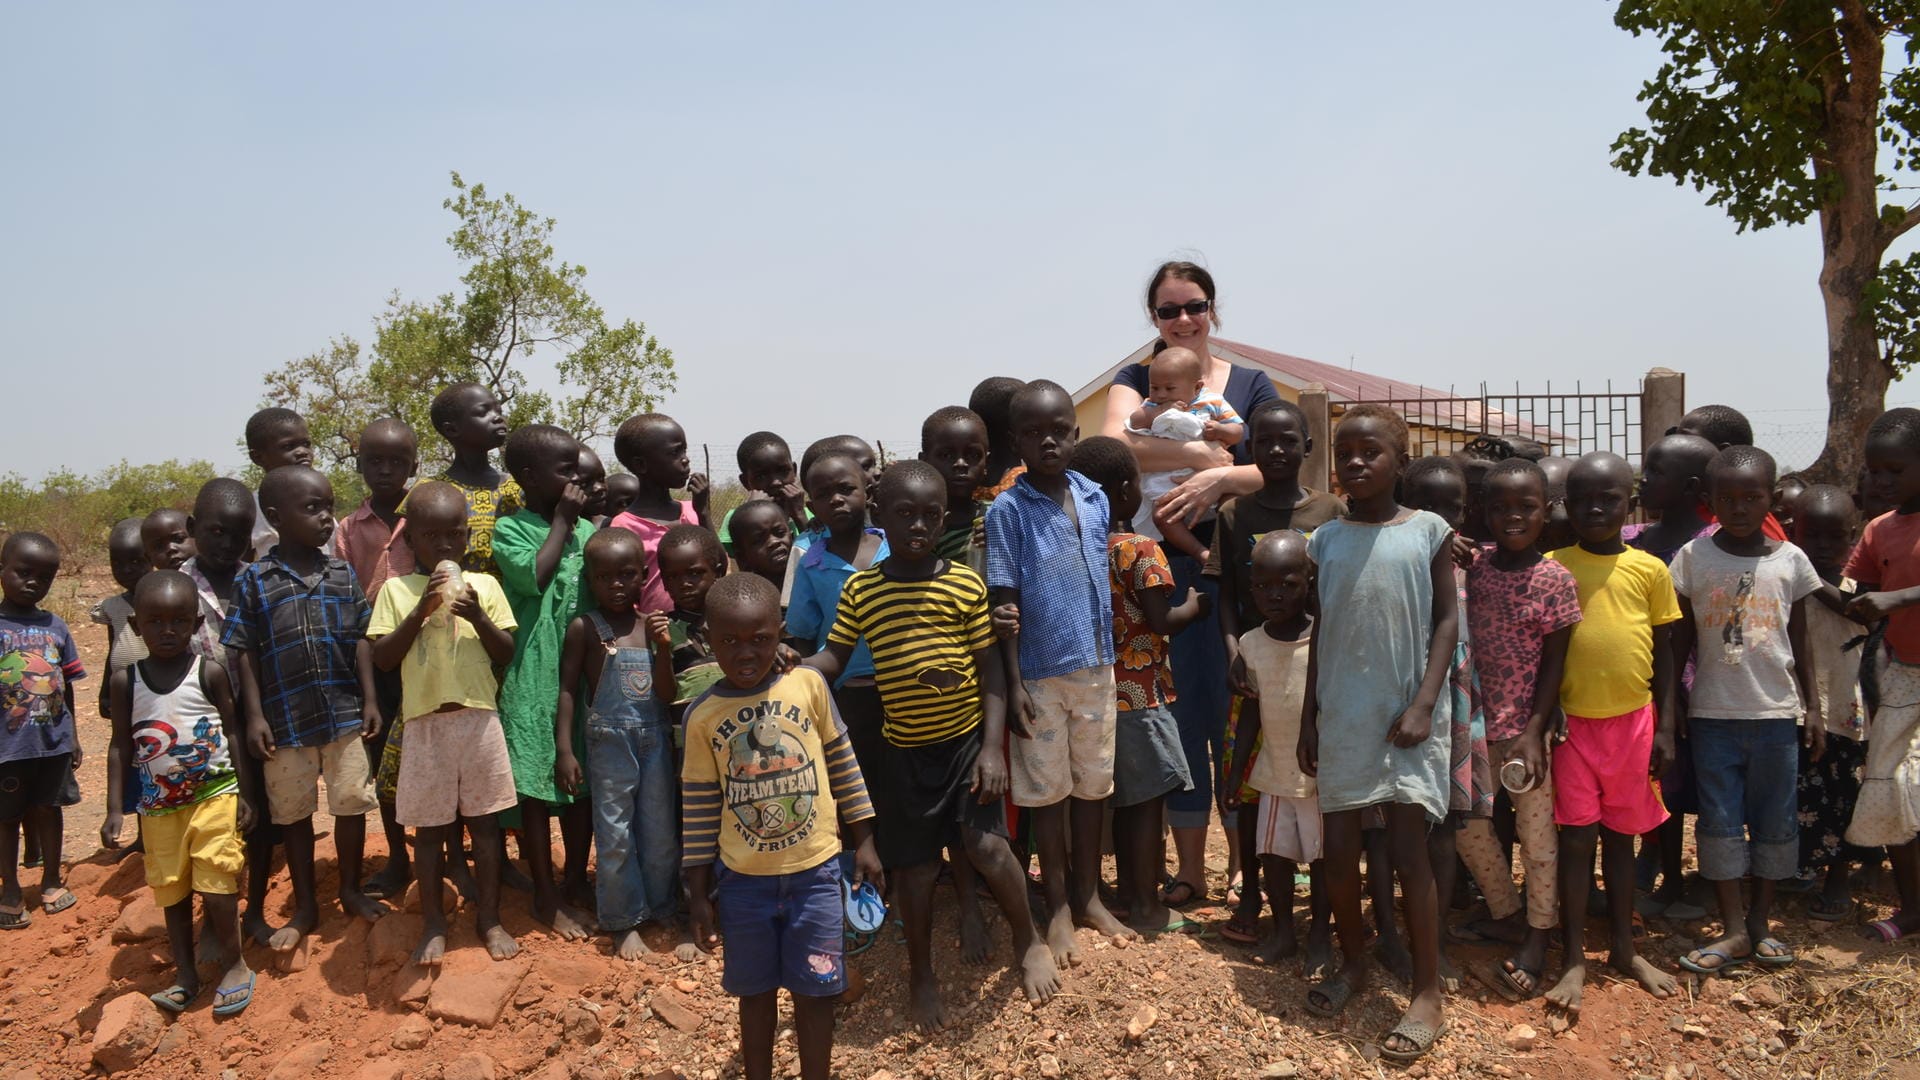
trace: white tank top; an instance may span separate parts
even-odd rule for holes
[[[146,660],[132,666],[130,685],[131,742],[140,782],[138,809],[142,814],[163,814],[234,789],[237,783],[221,718],[202,688],[202,657],[197,655],[177,687],[164,694],[153,691],[146,678]]]

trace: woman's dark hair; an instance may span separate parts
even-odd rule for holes
[[[1210,272],[1204,267],[1189,261],[1168,261],[1160,265],[1152,276],[1145,292],[1145,305],[1151,320],[1158,290],[1167,280],[1177,280],[1190,282],[1198,286],[1211,306],[1207,317],[1216,330],[1221,322],[1217,300],[1215,282]]]

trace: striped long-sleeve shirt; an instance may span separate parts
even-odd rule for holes
[[[813,669],[801,667],[748,691],[722,681],[691,704],[686,711],[686,752],[682,770],[684,866],[710,864],[717,856],[732,872],[778,876],[812,868],[840,852],[839,823],[860,821],[875,816],[859,767],[825,681]]]

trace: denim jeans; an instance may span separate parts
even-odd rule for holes
[[[1215,765],[1221,753],[1230,696],[1226,683],[1226,660],[1217,614],[1210,612],[1207,618],[1192,623],[1169,641],[1169,655],[1176,697],[1170,708],[1177,725],[1181,747],[1186,756],[1192,787],[1168,793],[1165,804],[1169,826],[1180,828],[1206,828],[1212,813]],[[1200,562],[1190,556],[1169,553],[1168,559],[1174,574],[1173,598],[1183,598],[1189,585],[1207,594],[1217,611],[1220,599],[1217,581],[1200,576]]]
[[[1798,822],[1797,791],[1799,729],[1794,719],[1727,719],[1693,718],[1688,724],[1699,810],[1696,831],[1702,876],[1710,880],[1735,880],[1749,875],[1775,881],[1794,877],[1798,856]]]
[[[616,932],[676,914],[679,897],[680,852],[674,800],[676,788],[672,727],[663,710],[651,717],[588,715],[586,733],[597,862],[597,916],[603,930]]]

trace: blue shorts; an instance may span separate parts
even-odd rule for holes
[[[1747,875],[1777,881],[1795,876],[1799,857],[1798,806],[1799,729],[1793,719],[1731,719],[1691,718],[1688,723],[1699,807],[1696,834],[1701,875],[1709,881],[1739,880]]]
[[[844,939],[844,906],[839,859],[830,857],[814,868],[784,875],[757,875],[734,872],[716,863],[715,899],[720,933],[724,938],[722,987],[729,995],[750,998],[782,987],[799,996],[822,997],[840,994],[845,986]]]

